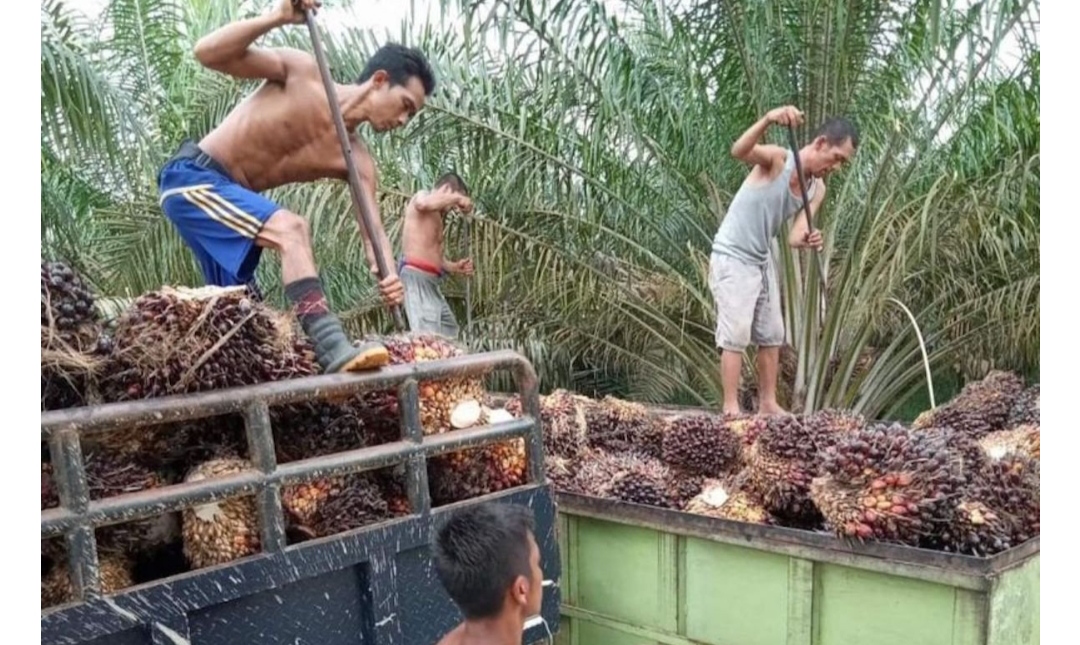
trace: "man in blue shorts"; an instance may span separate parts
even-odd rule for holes
[[[772,109],[743,133],[731,148],[731,155],[751,166],[750,172],[734,196],[713,242],[709,270],[709,283],[717,308],[716,346],[722,350],[721,373],[725,414],[739,414],[738,389],[744,349],[752,343],[757,345],[759,391],[758,414],[786,414],[776,399],[780,347],[785,343],[785,332],[775,258],[772,251],[773,241],[785,222],[792,220],[787,242],[793,249],[822,248],[821,231],[809,231],[793,150],[759,142],[769,125],[796,126],[803,122],[803,114],[792,105]],[[812,215],[817,213],[825,197],[825,176],[851,160],[859,144],[859,133],[853,123],[843,118],[830,118],[819,127],[812,141],[797,151],[806,180]]]
[[[389,363],[387,348],[375,342],[354,348],[328,305],[317,273],[308,222],[259,193],[285,184],[331,178],[347,181],[347,169],[315,57],[293,48],[256,48],[252,42],[275,27],[305,22],[304,9],[319,7],[318,0],[284,0],[268,14],[231,23],[202,38],[196,45],[194,54],[203,66],[242,79],[262,79],[264,83],[197,144],[186,140],[159,173],[160,206],[200,262],[206,283],[219,286],[254,285],[254,274],[264,247],[279,253],[285,294],[294,305],[301,325],[314,344],[317,359],[325,373],[374,369]],[[336,85],[337,96],[373,226],[390,273],[378,284],[384,302],[391,307],[403,302],[403,289],[394,267],[392,251],[375,201],[376,171],[372,157],[353,131],[365,121],[378,133],[404,126],[422,107],[435,86],[434,75],[423,53],[391,43],[377,50],[355,84]],[[369,265],[374,272],[377,266],[369,233],[360,225]]]

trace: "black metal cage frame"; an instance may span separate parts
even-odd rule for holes
[[[314,376],[206,392],[45,412],[41,414],[42,439],[49,443],[60,506],[40,512],[42,539],[64,535],[72,583],[78,602],[102,597],[95,529],[100,527],[142,519],[243,495],[256,496],[262,553],[280,553],[287,547],[281,493],[283,485],[309,482],[322,477],[374,470],[404,464],[411,516],[428,516],[432,507],[427,475],[427,458],[518,437],[525,438],[527,463],[525,486],[544,482],[544,460],[537,374],[529,362],[518,353],[505,350],[388,367],[374,372]],[[195,482],[188,482],[91,501],[83,459],[82,439],[130,427],[144,427],[238,413],[243,415],[252,470]],[[401,423],[400,441],[286,463],[277,464],[270,414],[270,406],[339,398],[391,388],[397,389]],[[508,421],[425,436],[420,423],[419,382],[481,376],[499,369],[512,372],[523,407],[521,417]]]

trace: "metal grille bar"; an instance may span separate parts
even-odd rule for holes
[[[526,438],[528,484],[543,482],[543,450],[537,377],[530,363],[518,353],[506,350],[389,367],[370,373],[313,376],[246,387],[46,412],[41,415],[42,437],[49,441],[61,506],[40,512],[42,538],[65,534],[75,594],[82,600],[100,596],[100,578],[94,531],[98,527],[138,520],[242,495],[256,495],[263,552],[281,552],[286,545],[281,495],[282,486],[329,476],[368,471],[404,463],[411,513],[425,516],[432,508],[427,476],[426,458],[517,437]],[[239,473],[90,501],[80,438],[136,426],[149,426],[232,414],[243,413],[252,470]],[[269,406],[350,397],[363,392],[396,388],[401,415],[401,441],[277,465]],[[499,369],[511,370],[522,398],[524,417],[515,420],[425,437],[420,422],[418,382],[482,376]]]

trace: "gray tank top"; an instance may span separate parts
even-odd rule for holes
[[[749,175],[733,198],[721,225],[713,241],[712,248],[714,252],[732,257],[752,265],[764,265],[769,259],[771,243],[785,221],[794,215],[803,206],[801,197],[792,192],[789,183],[795,168],[793,153],[788,149],[783,170],[771,183],[761,186],[748,186]],[[808,178],[807,190],[809,198],[813,199],[817,184],[812,178]]]

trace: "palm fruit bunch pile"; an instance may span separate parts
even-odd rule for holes
[[[368,473],[357,473],[316,479],[309,482],[284,486],[282,493],[282,501],[289,527],[298,529],[312,537],[324,537],[355,529],[390,518],[396,514],[391,509],[375,477]]]
[[[100,367],[101,358],[109,349],[109,339],[103,335],[100,317],[95,306],[94,296],[79,275],[66,263],[41,261],[41,411],[54,410],[80,406],[87,404],[88,389],[96,372]]]
[[[962,458],[949,447],[945,432],[911,430],[899,424],[879,423],[846,436],[824,450],[821,468],[822,476],[815,478],[811,487],[811,498],[825,517],[827,527],[841,536],[876,539],[917,546],[938,527],[951,521],[956,498],[965,483]]]
[[[700,491],[705,478],[690,476],[667,466],[657,458],[639,452],[627,451],[617,452],[591,448],[576,465],[576,471],[571,484],[566,491],[617,499],[628,502],[665,508],[681,508]]]
[[[429,435],[451,431],[451,414],[457,404],[465,400],[483,401],[486,394],[482,379],[478,377],[465,377],[423,381],[419,383],[420,421],[424,434]],[[467,352],[446,337],[435,334],[421,333],[412,333],[385,337],[366,337],[356,344],[373,340],[384,344],[389,352],[391,365],[395,365],[447,359],[463,355]],[[391,389],[361,394],[362,407],[366,408],[371,418],[381,420],[382,426],[374,429],[380,437],[388,436],[396,439],[400,435],[397,393]]]
[[[992,432],[1004,429],[1015,403],[1024,390],[1024,379],[1011,372],[993,370],[982,380],[966,384],[957,396],[943,405],[923,413],[913,422],[912,428],[944,427],[951,428],[975,438],[980,438]]]
[[[689,513],[723,519],[765,525],[772,524],[772,518],[758,499],[736,481],[727,481],[716,479],[707,479],[703,484],[702,491],[685,505],[683,510]]]
[[[608,396],[603,399],[587,406],[585,411],[589,446],[606,450],[621,451],[629,450],[640,452],[653,457],[660,457],[662,452],[662,438],[663,430],[661,422],[640,404]]]
[[[183,552],[193,570],[228,562],[257,553],[260,548],[259,527],[255,499],[251,496],[229,498],[184,509],[182,513],[182,528]],[[184,482],[195,482],[240,473],[253,468],[249,461],[236,458],[223,458],[203,462],[191,470]]]
[[[99,553],[99,568],[100,584],[103,594],[111,594],[134,585],[134,561],[123,553],[100,548]],[[42,575],[41,586],[41,607],[46,608],[75,601],[75,591],[69,572],[66,557],[55,559]]]
[[[261,303],[253,301],[244,287],[207,287],[196,289],[165,287],[137,298],[117,321],[107,375],[101,383],[106,401],[125,401],[248,385],[316,374],[319,369],[305,343],[295,335],[288,319]],[[222,446],[221,456],[243,454],[243,427],[237,416],[228,421],[220,417],[206,421],[172,424],[151,429],[135,428],[104,435],[105,445],[134,454],[160,454],[180,451],[192,446]]]
[[[743,454],[741,440],[720,417],[712,415],[682,415],[669,420],[663,429],[662,440],[662,460],[670,466],[678,467],[691,474],[714,478],[734,469],[738,464]]]
[[[809,496],[810,484],[817,472],[820,444],[828,438],[814,433],[817,426],[804,424],[798,417],[779,415],[767,418],[765,429],[758,437],[749,454],[748,488],[760,498],[768,511],[779,519],[795,527],[812,528],[819,524],[821,517]]]

